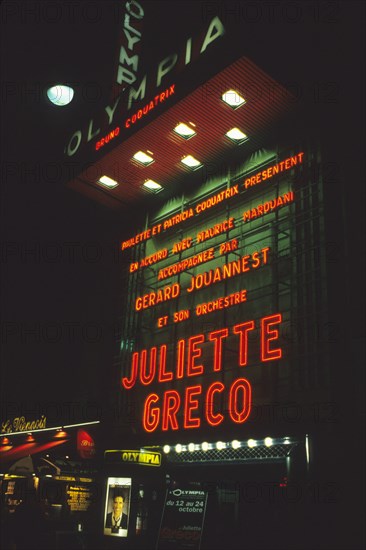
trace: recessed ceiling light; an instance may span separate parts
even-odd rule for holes
[[[154,162],[154,158],[147,154],[142,151],[139,151],[133,155],[133,159],[146,166]]]
[[[47,90],[47,96],[50,102],[57,106],[64,106],[68,104],[72,101],[74,94],[74,90],[70,87],[62,84],[58,84],[51,87]]]
[[[196,135],[196,133],[194,129],[184,123],[179,123],[174,129],[173,131],[178,134],[185,139],[188,139]]]
[[[202,166],[203,166],[202,163],[192,156],[190,155],[188,155],[181,159],[181,162],[191,169],[196,169]]]
[[[245,134],[239,129],[235,127],[228,131],[225,135],[230,139],[236,142],[240,142],[245,140],[248,139],[247,135]]]
[[[117,186],[118,186],[118,182],[107,176],[102,176],[98,181],[100,184],[108,188],[113,188]]]
[[[159,192],[162,188],[162,186],[158,183],[153,180],[149,179],[150,180],[145,181],[143,185],[143,187],[155,193]]]
[[[234,109],[235,109],[246,103],[246,100],[241,96],[234,90],[231,89],[227,91],[222,95],[222,100]]]

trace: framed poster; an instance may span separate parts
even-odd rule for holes
[[[109,536],[128,537],[128,528],[130,508],[131,482],[132,482],[131,478],[123,478],[109,477],[107,480],[107,485],[105,506],[104,515],[104,534]]]
[[[177,487],[174,489],[168,489],[165,502],[156,550],[199,550],[201,545],[201,541],[207,502],[207,490],[187,489]]]

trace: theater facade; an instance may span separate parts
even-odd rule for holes
[[[67,161],[84,152],[92,162],[67,186],[121,213],[121,228],[117,228],[121,262],[120,316],[121,328],[116,359],[119,373],[111,390],[120,412],[119,421],[104,430],[104,496],[100,530],[106,545],[132,547],[165,549],[176,548],[238,548],[315,548],[311,525],[317,525],[317,549],[329,544],[329,530],[320,528],[339,512],[339,489],[332,458],[339,450],[340,381],[333,316],[337,284],[343,274],[343,266],[333,261],[337,254],[330,236],[341,232],[342,193],[334,182],[335,161],[334,138],[326,127],[317,129],[308,106],[291,80],[293,66],[282,61],[261,64],[263,57],[240,39],[240,24],[218,12],[194,23],[182,42],[170,43],[166,53],[143,70],[143,50],[137,50],[149,24],[147,2],[126,2],[125,41],[120,43],[113,98],[100,116],[86,121],[85,127],[71,131],[64,148]],[[128,518],[128,528],[110,527],[107,521],[117,495]]]

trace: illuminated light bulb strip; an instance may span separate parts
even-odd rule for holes
[[[286,436],[287,437],[276,438],[268,437],[258,440],[250,438],[245,441],[233,440],[230,442],[217,441],[216,443],[212,443],[204,442],[200,444],[196,443],[182,444],[179,443],[174,446],[167,444],[163,446],[163,452],[167,454],[174,450],[177,453],[188,452],[197,452],[202,451],[206,452],[210,450],[217,450],[232,449],[236,450],[242,448],[247,448],[264,447],[262,446],[270,447],[274,445],[289,445],[294,442],[290,437]]]

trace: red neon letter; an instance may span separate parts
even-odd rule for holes
[[[197,365],[195,363],[195,359],[199,358],[202,354],[202,350],[196,347],[204,342],[204,335],[198,335],[192,337],[188,339],[188,357],[187,372],[187,376],[192,376],[199,375],[203,373],[203,364]]]
[[[251,409],[251,386],[248,380],[244,379],[237,379],[232,385],[230,390],[229,399],[229,413],[232,420],[237,423],[244,423],[247,419],[250,413]],[[240,411],[238,409],[238,392],[241,388],[242,392],[243,390],[242,407]]]
[[[215,382],[209,387],[207,392],[206,399],[206,418],[208,422],[211,426],[217,426],[223,421],[224,417],[221,413],[214,414],[213,409],[213,397],[215,393],[222,392],[225,388],[224,384],[220,382]]]
[[[201,384],[196,386],[188,387],[186,389],[185,401],[184,418],[184,428],[196,428],[200,427],[200,422],[201,424],[200,418],[192,418],[191,413],[192,410],[198,409],[198,400],[192,397],[201,394],[202,390]]]
[[[178,349],[177,354],[178,352],[177,361],[177,369],[176,378],[178,379],[183,378],[184,370],[184,363],[185,345],[185,341],[181,339],[178,343]]]
[[[164,382],[169,381],[173,379],[173,373],[171,372],[167,372],[165,371],[166,363],[166,353],[167,347],[166,345],[162,345],[160,349],[160,354],[159,375],[159,382]]]
[[[222,339],[228,337],[229,332],[227,328],[226,329],[218,330],[213,332],[209,334],[208,339],[215,342],[214,351],[214,371],[220,371],[222,363]]]
[[[248,321],[248,322],[236,325],[233,328],[233,332],[236,334],[240,334],[240,338],[239,361],[239,366],[246,366],[247,362],[248,334],[247,336],[248,331],[253,330],[255,325],[254,326],[254,321]]]
[[[279,335],[278,329],[270,330],[270,326],[278,324],[282,322],[282,314],[275,314],[261,319],[261,359],[263,362],[278,359],[282,357],[282,348],[270,349],[269,345],[272,340],[278,339]]]
[[[156,366],[156,361],[157,349],[158,348],[154,347],[150,349],[150,369],[149,374],[146,373],[147,357],[147,350],[143,350],[141,353],[140,366],[140,380],[143,385],[147,385],[151,383],[154,378],[155,374]]]
[[[173,430],[178,430],[178,423],[176,419],[176,414],[179,409],[180,405],[180,397],[177,391],[173,390],[165,391],[164,398],[163,415],[162,426],[162,430],[167,431],[169,428],[169,423]]]
[[[123,377],[122,380],[122,384],[125,389],[131,389],[134,385],[136,381],[137,377],[138,363],[139,352],[135,352],[132,356],[131,378],[129,380],[127,377]]]
[[[151,393],[146,399],[144,407],[143,420],[143,427],[145,431],[150,432],[154,431],[157,427],[159,423],[160,417],[160,411],[158,407],[151,407],[151,404],[158,402],[159,398],[157,394]]]

